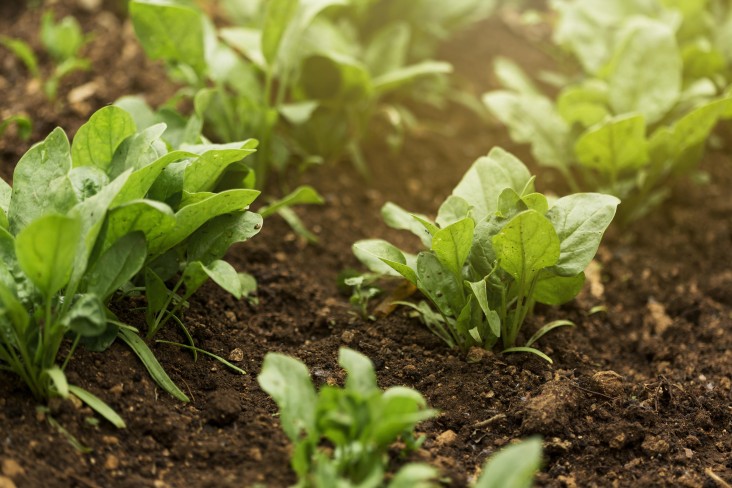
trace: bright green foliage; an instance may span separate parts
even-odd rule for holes
[[[542,454],[542,442],[540,438],[532,438],[518,443],[510,445],[489,458],[484,467],[480,478],[473,488],[532,488],[534,476],[541,466]]]
[[[256,141],[246,141],[222,147],[211,145],[188,146],[185,150],[170,152],[160,138],[164,125],[138,132],[130,115],[113,105],[99,110],[81,127],[71,146],[63,130],[55,129],[44,141],[32,147],[16,165],[12,188],[0,181],[0,248],[3,258],[0,264],[0,368],[20,375],[38,399],[69,395],[63,368],[55,365],[64,336],[74,339],[69,357],[80,342],[95,350],[105,349],[122,330],[125,339],[148,364],[158,368],[153,373],[161,384],[171,383],[142,340],[129,339],[133,332],[118,322],[107,306],[117,291],[147,291],[150,336],[186,304],[186,300],[209,278],[238,298],[251,286],[249,276],[241,276],[222,258],[230,246],[258,234],[263,219],[258,214],[245,211],[260,192],[243,187],[241,160],[254,152]],[[85,393],[79,397],[110,419],[100,401]],[[166,388],[183,400],[185,396],[173,386]]]
[[[432,303],[434,310],[424,303],[414,307],[431,330],[451,346],[466,350],[473,346],[492,347],[500,340],[505,351],[529,351],[547,357],[530,346],[547,332],[560,325],[572,325],[565,321],[548,324],[542,328],[521,347],[515,347],[517,338],[525,319],[536,303],[558,305],[573,299],[583,286],[585,269],[595,255],[604,231],[613,219],[619,200],[612,196],[594,193],[580,193],[561,198],[550,204],[546,197],[534,191],[534,178],[520,161],[502,149],[494,148],[489,155],[476,161],[440,208],[435,224],[423,216],[412,215],[393,204],[384,205],[382,213],[387,224],[395,228],[409,230],[420,238],[427,249],[416,256],[403,252],[387,242],[380,240],[358,241],[353,247],[355,254],[371,271],[405,278],[414,284]]]
[[[267,353],[258,382],[279,406],[282,428],[293,443],[291,464],[298,477],[300,487],[384,487],[384,475],[388,465],[387,450],[400,437],[412,450],[422,442],[414,438],[414,427],[420,422],[435,416],[436,412],[427,408],[424,398],[414,390],[402,387],[392,387],[383,392],[377,385],[373,365],[369,359],[357,352],[343,348],[339,351],[339,363],[348,373],[345,388],[326,386],[316,393],[306,366],[296,359],[277,353]],[[408,464],[399,471],[388,486],[392,488],[436,486],[431,482],[436,476],[436,470],[422,464]],[[333,449],[324,449],[320,443],[327,440]]]
[[[172,76],[189,86],[182,94],[194,97],[195,113],[188,122],[168,107],[158,115],[136,101],[139,109],[148,118],[175,118],[180,127],[203,129],[211,138],[224,142],[255,136],[261,141],[259,154],[253,158],[260,188],[270,170],[283,171],[295,158],[305,165],[338,159],[347,154],[357,165],[363,165],[359,144],[377,111],[383,108],[393,123],[402,124],[404,107],[385,104],[386,97],[396,94],[405,87],[427,82],[452,70],[448,63],[425,60],[430,57],[434,39],[490,10],[492,2],[465,0],[454,2],[417,1],[327,0],[276,0],[227,3],[232,14],[241,25],[216,31],[210,20],[194,8],[151,0],[135,0],[130,3],[130,14],[138,36],[149,56],[166,61]]]
[[[701,158],[708,138],[718,120],[732,116],[732,102],[727,88],[732,75],[732,57],[727,40],[732,36],[732,10],[723,2],[696,0],[682,2],[659,0],[555,0],[552,4],[558,16],[553,40],[576,58],[584,72],[564,82],[555,100],[545,96],[517,66],[506,60],[496,61],[496,72],[505,89],[487,93],[483,99],[491,112],[505,124],[516,142],[529,143],[538,163],[560,170],[575,191],[586,189],[610,193],[622,199],[621,214],[623,221],[635,220],[663,200],[669,191],[668,183],[671,178],[694,169]]]
[[[47,98],[52,101],[56,99],[59,84],[63,78],[76,71],[83,71],[91,68],[88,60],[79,56],[79,51],[88,40],[76,19],[68,16],[57,23],[54,21],[52,12],[48,11],[43,14],[40,35],[41,44],[55,63],[52,71],[46,78],[40,71],[37,55],[33,51],[29,44],[19,39],[12,39],[5,36],[0,36],[0,44],[10,50],[26,67],[32,76],[42,82],[44,92]]]

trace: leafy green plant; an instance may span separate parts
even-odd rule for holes
[[[260,385],[278,404],[283,429],[293,444],[291,464],[299,479],[298,487],[336,486],[371,487],[383,486],[387,463],[387,449],[401,437],[409,449],[415,448],[423,441],[414,437],[414,427],[420,422],[435,416],[436,411],[427,409],[425,399],[415,390],[402,387],[393,387],[383,391],[378,388],[372,362],[358,352],[343,348],[339,352],[339,364],[349,373],[344,388],[325,386],[316,392],[306,366],[296,359],[277,353],[267,353],[258,380]],[[434,486],[429,482],[436,477],[436,470],[422,464],[408,464],[397,473],[388,486],[392,488]]]
[[[14,124],[17,128],[18,135],[21,139],[26,140],[30,137],[32,130],[32,121],[28,116],[21,114],[17,114],[0,121],[0,137],[4,134],[8,127]]]
[[[32,76],[41,82],[44,93],[49,100],[56,100],[59,84],[63,78],[77,71],[84,71],[90,69],[90,64],[88,60],[79,56],[79,51],[88,41],[76,19],[70,16],[65,17],[57,23],[54,20],[52,12],[48,11],[43,14],[40,35],[40,39],[45,51],[49,54],[54,63],[51,73],[46,76],[41,72],[37,56],[29,44],[22,40],[0,36],[0,44],[10,50],[26,67]]]
[[[669,182],[674,178],[695,169],[702,156],[709,136],[718,120],[732,116],[732,101],[727,90],[730,69],[727,46],[722,41],[722,29],[707,29],[716,24],[709,9],[719,3],[699,1],[686,2],[605,0],[590,1],[559,0],[551,2],[558,15],[554,41],[577,60],[582,69],[580,75],[561,80],[559,94],[553,99],[543,94],[536,84],[512,62],[502,59],[496,61],[496,73],[505,89],[485,94],[484,101],[493,114],[506,125],[514,141],[530,144],[536,162],[560,171],[575,192],[586,189],[610,193],[622,199],[621,218],[625,222],[637,219],[662,201],[669,194]]]
[[[414,284],[432,304],[413,305],[429,328],[449,345],[465,351],[476,345],[490,350],[500,339],[504,352],[530,352],[552,361],[532,345],[553,328],[572,324],[567,321],[556,321],[542,327],[522,346],[517,347],[516,342],[525,320],[537,303],[558,305],[573,299],[581,289],[585,280],[584,270],[594,256],[604,232],[614,216],[619,200],[612,196],[594,193],[573,194],[552,202],[534,189],[534,179],[521,161],[500,148],[494,148],[489,155],[476,161],[440,208],[435,223],[422,215],[414,215],[391,203],[385,204],[382,214],[387,225],[415,233],[427,249],[416,255],[405,253],[384,240],[364,240],[353,244],[354,254],[373,272],[405,278]]]
[[[236,297],[243,296],[251,282],[222,259],[229,247],[260,232],[262,216],[245,210],[260,192],[242,187],[242,160],[255,151],[256,141],[251,140],[225,146],[197,145],[170,152],[160,139],[164,123],[138,132],[130,115],[113,105],[98,111],[80,128],[71,145],[62,129],[56,129],[44,141],[32,147],[16,165],[12,187],[1,183],[0,247],[4,256],[0,268],[0,368],[20,375],[38,399],[74,394],[105,414],[91,395],[67,384],[63,371],[79,342],[94,350],[104,350],[119,336],[139,354],[157,382],[181,400],[188,398],[172,383],[134,329],[119,322],[107,305],[121,294],[146,292],[149,337],[172,317],[191,339],[177,315],[189,297],[209,278]],[[55,365],[62,343],[67,334],[74,342],[61,368]]]
[[[214,139],[222,141],[238,140],[243,134],[255,136],[261,141],[260,153],[253,159],[260,187],[270,170],[283,171],[296,156],[304,165],[338,159],[345,154],[363,167],[359,143],[384,98],[420,80],[449,72],[448,63],[408,59],[412,32],[407,25],[392,24],[372,37],[368,44],[361,44],[356,27],[349,20],[348,9],[376,9],[372,2],[276,0],[246,4],[239,18],[246,25],[215,30],[210,21],[199,11],[189,7],[145,0],[134,0],[130,5],[130,13],[138,36],[149,57],[166,61],[172,77],[189,86],[182,94],[194,97],[194,117]]]
[[[473,488],[531,488],[534,476],[541,466],[542,454],[542,439],[534,437],[508,446],[489,458],[484,467],[480,478]]]

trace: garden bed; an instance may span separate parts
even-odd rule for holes
[[[306,224],[320,237],[319,245],[306,245],[281,220],[268,220],[260,236],[230,251],[229,261],[259,280],[258,305],[236,300],[211,285],[195,296],[184,318],[199,347],[236,361],[248,374],[239,376],[218,363],[163,344],[151,346],[170,375],[192,399],[182,404],[155,386],[131,351],[116,343],[106,355],[79,351],[68,369],[69,380],[104,399],[127,420],[128,428],[120,431],[105,422],[90,422],[92,411],[69,402],[52,402],[51,417],[94,452],[81,454],[36,411],[36,403],[17,379],[0,373],[0,473],[20,487],[191,486],[288,486],[297,480],[289,468],[288,441],[279,426],[276,406],[255,382],[265,353],[279,350],[307,363],[317,384],[342,382],[343,374],[337,364],[337,348],[348,345],[374,360],[380,386],[405,385],[419,390],[442,415],[417,427],[428,439],[412,457],[438,467],[453,486],[466,486],[489,455],[515,438],[538,434],[545,438],[545,464],[537,479],[540,486],[718,486],[714,476],[732,481],[732,203],[727,192],[732,180],[728,127],[721,128],[722,146],[708,153],[701,167],[710,174],[710,184],[681,183],[662,209],[628,229],[611,228],[597,256],[597,266],[580,298],[558,309],[540,307],[529,323],[530,328],[562,317],[573,321],[578,327],[558,332],[540,347],[554,359],[553,366],[532,355],[470,354],[470,360],[447,347],[402,309],[374,321],[360,319],[335,285],[340,270],[358,266],[349,246],[359,238],[383,237],[407,246],[416,245],[382,226],[378,209],[388,200],[416,212],[433,213],[474,159],[498,144],[530,161],[526,149],[513,145],[503,131],[459,106],[425,110],[420,128],[397,154],[376,138],[365,147],[372,174],[368,185],[350,165],[317,168],[304,177],[326,197],[325,206],[297,209]],[[55,7],[59,13],[77,14],[85,29],[97,33],[87,50],[95,71],[72,76],[59,93],[67,98],[71,89],[92,82],[91,95],[57,109],[35,94],[19,64],[0,49],[1,116],[26,111],[35,122],[32,143],[59,124],[72,134],[94,110],[124,94],[143,93],[155,104],[174,93],[161,68],[146,61],[127,24],[109,10],[83,11],[62,0]],[[489,88],[488,67],[493,55],[510,53],[518,62],[535,66],[543,61],[540,52],[502,23],[494,19],[463,34],[444,50],[466,83],[478,93]],[[0,6],[1,33],[31,40],[41,15],[7,3]],[[27,146],[10,131],[0,141],[1,173],[6,179]],[[126,322],[144,328],[144,316],[128,312],[130,302],[119,302],[113,307]],[[161,338],[181,340],[172,327]],[[599,304],[607,310],[589,314]]]

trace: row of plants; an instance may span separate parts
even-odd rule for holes
[[[146,343],[166,324],[176,324],[187,342],[170,344],[211,356],[243,374],[237,367],[195,345],[182,317],[191,296],[209,279],[238,299],[255,292],[257,282],[222,259],[233,244],[255,237],[267,217],[278,213],[303,234],[309,235],[290,206],[323,201],[312,187],[299,187],[280,200],[269,199],[256,213],[249,210],[272,174],[282,177],[295,166],[336,162],[346,156],[366,173],[360,146],[379,113],[394,125],[396,141],[415,119],[406,106],[418,102],[440,103],[454,95],[448,81],[449,63],[432,60],[437,44],[453,30],[488,14],[491,4],[475,0],[449,2],[380,0],[275,0],[224,4],[235,27],[218,28],[201,10],[187,3],[131,0],[128,13],[147,55],[165,61],[170,77],[184,86],[163,108],[151,109],[141,97],[126,97],[96,112],[70,142],[61,128],[30,149],[16,165],[12,187],[0,183],[0,250],[0,370],[19,376],[38,400],[75,395],[119,428],[125,421],[100,399],[68,381],[64,372],[78,345],[104,352],[117,338],[133,349],[159,386],[183,402],[189,400],[165,372]],[[381,277],[407,279],[428,301],[404,302],[448,346],[465,352],[474,347],[549,357],[534,345],[551,330],[575,324],[563,319],[541,326],[527,340],[522,330],[536,304],[562,305],[581,292],[589,264],[617,211],[624,223],[641,217],[668,195],[673,178],[695,170],[717,121],[732,116],[726,36],[732,15],[722,1],[552,1],[557,59],[571,68],[533,80],[510,60],[496,60],[496,75],[507,89],[486,93],[484,102],[518,142],[529,143],[537,163],[560,171],[572,193],[560,198],[536,191],[535,178],[519,159],[499,147],[476,161],[431,219],[388,203],[381,211],[388,226],[416,234],[424,250],[414,255],[377,238],[358,241],[352,250],[371,273],[348,280],[363,304],[373,293],[363,291]],[[305,366],[290,357],[268,354],[258,381],[279,406],[283,429],[293,443],[292,464],[301,486],[383,486],[433,486],[438,473],[428,465],[408,464],[390,478],[388,449],[399,439],[408,451],[421,446],[413,427],[438,414],[411,388],[378,389],[370,360],[344,348],[339,362],[349,375],[344,388],[326,386],[316,392]],[[541,441],[530,440],[510,448],[489,462],[476,486],[530,486],[541,459]],[[66,19],[56,26],[48,15],[42,29],[54,29],[67,59],[76,60],[85,36]],[[121,322],[113,310],[131,296],[145,296],[146,332]],[[31,56],[18,40],[1,39],[31,69]],[[540,92],[539,83],[562,85],[555,99]]]

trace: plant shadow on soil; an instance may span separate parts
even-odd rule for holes
[[[286,486],[296,481],[288,466],[288,442],[280,428],[274,404],[255,382],[265,352],[282,351],[304,360],[318,385],[344,380],[337,363],[337,348],[347,346],[363,352],[375,362],[380,386],[404,385],[418,389],[442,415],[418,427],[428,437],[422,449],[408,458],[435,464],[457,486],[466,486],[489,455],[515,438],[541,433],[545,440],[545,465],[537,480],[539,486],[717,486],[706,470],[732,481],[732,242],[731,159],[722,149],[709,152],[702,166],[711,176],[711,184],[680,183],[666,207],[626,231],[611,229],[598,254],[598,266],[578,300],[558,309],[540,308],[527,326],[531,328],[562,317],[575,321],[577,328],[554,333],[539,345],[555,360],[553,367],[530,355],[476,355],[472,363],[443,344],[403,310],[373,322],[360,320],[334,285],[339,270],[358,266],[349,249],[352,242],[363,237],[383,237],[405,246],[417,245],[382,225],[378,209],[389,199],[410,210],[432,214],[474,159],[499,144],[529,161],[528,151],[511,143],[504,131],[459,107],[421,109],[425,124],[398,154],[376,139],[366,148],[373,175],[369,185],[349,166],[317,168],[305,178],[325,195],[327,205],[297,210],[321,241],[318,245],[304,245],[281,220],[270,219],[258,237],[230,251],[229,260],[259,280],[259,306],[236,300],[208,285],[193,300],[184,318],[198,346],[225,357],[240,348],[247,375],[241,376],[204,357],[194,362],[190,354],[165,344],[152,345],[157,357],[193,401],[183,405],[157,388],[128,349],[116,343],[105,355],[80,351],[70,365],[69,379],[109,402],[129,423],[125,431],[89,421],[93,413],[70,402],[52,402],[52,416],[94,452],[81,455],[36,412],[36,404],[16,379],[0,373],[0,467],[18,487],[170,487]],[[19,64],[4,51],[0,52],[1,116],[24,111],[36,121],[31,143],[59,124],[73,133],[92,111],[126,93],[145,92],[152,103],[160,103],[176,89],[164,81],[162,68],[144,60],[128,25],[106,10],[86,12],[67,0],[56,3],[57,12],[77,14],[87,30],[98,33],[86,50],[96,66],[94,72],[74,75],[60,91],[67,98],[72,87],[93,83],[87,97],[57,108],[44,102]],[[459,36],[444,50],[462,78],[478,92],[490,88],[490,57],[503,52],[534,68],[547,60],[504,24],[492,19]],[[27,39],[37,30],[40,14],[3,5],[0,32]],[[1,174],[8,180],[14,164],[29,146],[11,131],[0,140]],[[126,301],[115,305],[123,320],[142,327],[145,319],[128,311],[133,305]],[[546,190],[554,185],[543,170],[538,178]],[[718,133],[729,146],[731,131],[725,126]],[[182,340],[171,327],[160,338]],[[606,312],[588,314],[597,305],[606,305]]]

